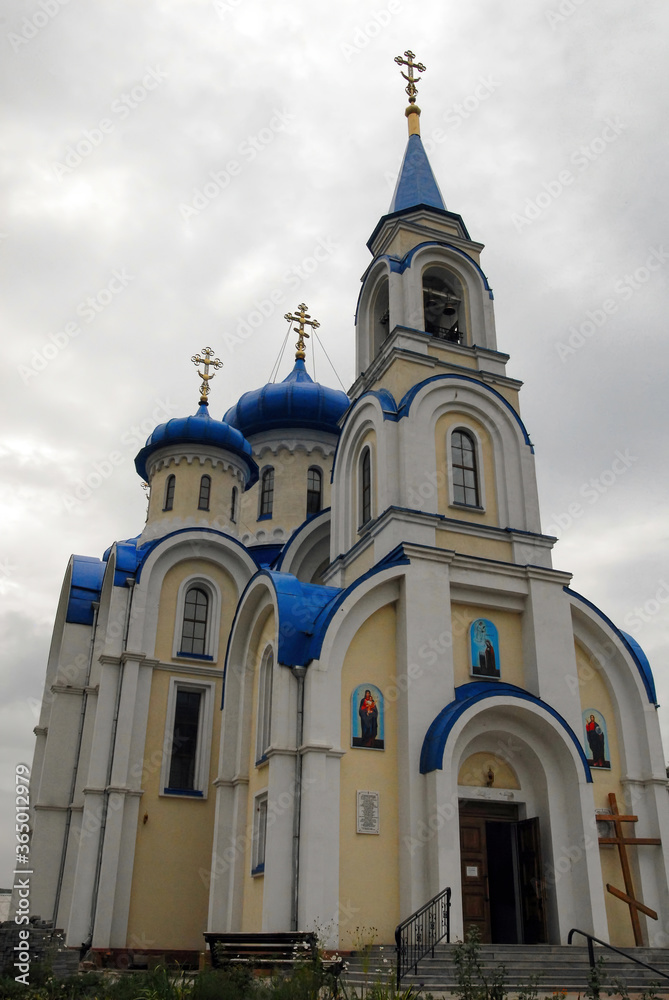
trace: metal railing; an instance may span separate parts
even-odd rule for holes
[[[572,928],[569,932],[568,937],[568,944],[572,945],[572,939],[574,934],[578,934],[586,938],[587,942],[589,962],[591,968],[595,968],[597,963],[595,958],[593,942],[595,942],[601,946],[620,955],[624,958],[637,964],[666,979],[669,979],[668,974],[631,955],[588,933],[576,928]]]
[[[450,942],[450,922],[451,888],[448,887],[435,896],[413,914],[398,925],[395,931],[397,962],[397,989],[402,979],[413,966],[416,976],[418,962],[430,952],[434,959],[434,946],[445,938]]]

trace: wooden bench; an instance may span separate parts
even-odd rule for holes
[[[244,964],[260,969],[287,968],[310,961],[314,961],[318,955],[317,936],[313,932],[225,933],[208,932],[203,935],[211,950],[213,968],[223,968],[227,963]]]
[[[312,932],[225,933],[205,932],[204,937],[211,950],[213,968],[221,969],[229,965],[245,965],[253,970],[270,973],[281,970],[289,970],[317,960],[319,956],[317,935]],[[343,959],[337,958],[320,959],[322,968],[332,976],[332,996],[338,996],[338,980],[343,968]]]

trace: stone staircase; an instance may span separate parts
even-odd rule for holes
[[[505,987],[512,994],[535,981],[540,998],[558,991],[573,994],[583,993],[587,985],[589,966],[587,947],[542,945],[480,945],[480,964],[484,976],[489,982],[500,965],[506,968]],[[402,988],[422,985],[425,991],[437,995],[450,992],[457,987],[456,969],[453,960],[454,945],[437,945],[434,959],[428,956],[419,963],[417,976],[411,972],[402,978]],[[358,992],[378,981],[393,983],[396,971],[394,946],[374,946],[367,961],[359,954],[347,958],[348,969],[343,978],[346,985],[354,986]],[[604,959],[607,983],[619,980],[624,983],[630,993],[640,993],[652,983],[660,984],[657,991],[669,996],[669,979],[664,979],[608,950],[595,946],[595,955]],[[669,949],[630,948],[626,950],[636,958],[653,966],[669,976]],[[606,996],[605,986],[601,995]]]

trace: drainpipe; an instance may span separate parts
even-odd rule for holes
[[[111,781],[113,766],[117,728],[123,681],[124,665],[122,660],[119,669],[119,674],[110,742],[110,748],[104,794],[103,810],[101,819],[100,832],[90,918],[90,929],[87,941],[83,946],[87,951],[92,945],[102,863],[109,799],[108,787]],[[130,622],[133,593],[134,579],[126,579],[126,585],[130,591],[126,609],[122,647],[122,654],[126,650]]]
[[[293,829],[293,849],[292,853],[293,873],[293,892],[291,908],[291,930],[298,931],[299,870],[300,827],[301,817],[302,781],[302,759],[301,748],[303,740],[304,705],[304,681],[306,673],[306,666],[295,666],[290,669],[297,682],[297,712],[296,735],[295,782]]]
[[[79,766],[88,694],[87,690],[90,680],[99,609],[99,602],[92,602],[93,618],[89,648],[87,668],[83,691],[72,776],[69,795],[65,828],[56,890],[53,914],[53,926],[57,928],[57,918],[62,888],[72,814],[73,805]]]

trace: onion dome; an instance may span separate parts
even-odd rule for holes
[[[136,456],[135,465],[137,472],[144,480],[148,480],[147,463],[151,455],[160,449],[177,445],[193,447],[204,445],[226,451],[235,455],[246,465],[248,476],[247,487],[257,482],[258,472],[250,444],[239,430],[225,421],[213,419],[209,414],[207,404],[202,402],[195,415],[181,418],[174,418],[158,426],[148,438],[146,444]]]
[[[290,374],[281,383],[269,383],[258,389],[247,392],[225,414],[224,421],[246,437],[270,430],[289,428],[307,428],[334,435],[339,435],[339,421],[351,403],[345,392],[327,387],[313,381],[306,370],[304,360],[298,357]]]

